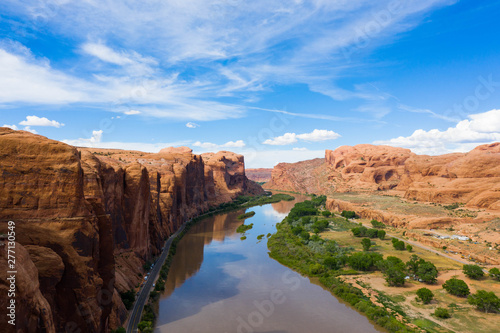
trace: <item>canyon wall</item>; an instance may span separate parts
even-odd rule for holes
[[[27,132],[0,128],[0,233],[6,233],[7,221],[15,221],[19,255],[17,259],[18,269],[26,273],[17,286],[17,302],[22,305],[18,313],[18,327],[21,331],[40,332],[44,331],[103,332],[121,325],[128,315],[118,293],[137,287],[142,280],[143,262],[160,252],[165,239],[177,230],[182,223],[214,206],[243,194],[260,194],[264,191],[256,184],[246,178],[243,156],[228,152],[212,154],[196,155],[187,147],[162,149],[158,154],[108,149],[77,148]],[[0,292],[6,292],[8,284],[2,275],[0,279]],[[1,318],[0,325],[7,328],[6,318]],[[6,306],[7,298],[1,298],[0,307]]]
[[[266,188],[289,191],[305,192],[321,194],[331,194],[335,192],[379,192],[390,191],[391,194],[398,194],[410,200],[448,204],[453,203],[461,203],[470,207],[500,210],[500,143],[482,145],[467,153],[457,153],[438,156],[416,155],[407,149],[372,145],[343,146],[333,151],[326,150],[324,160],[318,159],[294,163],[280,163],[273,169],[271,181],[265,184]]]
[[[247,178],[256,182],[267,182],[271,180],[271,176],[273,169],[271,168],[259,168],[255,169],[246,169],[246,174]]]

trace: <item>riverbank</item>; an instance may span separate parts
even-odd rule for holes
[[[307,276],[316,278],[336,296],[344,300],[386,329],[391,332],[448,332],[456,330],[462,332],[493,332],[499,321],[498,315],[479,312],[467,303],[467,299],[449,295],[441,286],[444,280],[456,275],[467,282],[473,292],[480,289],[498,293],[498,284],[489,278],[478,281],[464,278],[458,263],[452,260],[420,248],[413,252],[395,250],[390,239],[372,241],[373,248],[369,251],[363,251],[361,238],[353,236],[351,229],[360,225],[339,216],[325,217],[322,213],[329,215],[326,211],[308,212],[302,207],[292,211],[277,227],[277,233],[270,238],[268,245],[271,252],[269,256]],[[350,258],[357,254],[366,261],[372,257],[374,261],[388,256],[392,256],[407,261],[414,254],[436,265],[439,271],[437,282],[429,285],[413,280],[407,280],[402,287],[389,286],[381,272],[376,271],[377,265],[373,264],[360,271],[353,269],[354,262]],[[416,296],[416,290],[423,287],[429,287],[435,294],[435,300],[428,305],[420,303]],[[431,315],[436,307],[450,307],[453,319],[441,320]],[[328,221],[328,228],[322,231],[314,230],[321,220]],[[479,329],[477,323],[482,323]]]
[[[204,219],[212,216],[229,212],[236,210],[265,205],[282,201],[291,201],[295,198],[286,194],[272,194],[268,192],[264,195],[258,196],[240,196],[231,202],[222,204],[197,217],[192,219],[185,223],[182,230],[169,239],[170,244],[166,245],[165,250],[168,254],[163,264],[160,262],[162,268],[153,275],[149,275],[148,281],[155,281],[154,286],[154,290],[150,292],[147,304],[145,304],[141,319],[137,326],[141,333],[152,332],[154,327],[157,316],[158,301],[161,294],[165,289],[165,284],[172,261],[176,251],[177,244],[189,230],[193,226]],[[137,327],[130,327],[126,332],[131,332]],[[155,272],[155,267],[151,270]],[[138,296],[137,300],[142,299]],[[134,309],[137,307],[134,303]],[[157,273],[159,276],[157,280]]]

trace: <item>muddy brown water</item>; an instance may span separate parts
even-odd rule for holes
[[[300,333],[313,332],[317,333],[330,332],[346,333],[353,332],[383,332],[362,315],[338,300],[327,290],[269,257],[266,236],[259,241],[256,236],[275,232],[275,225],[285,217],[296,202],[306,200],[305,196],[296,195],[295,201],[264,205],[207,218],[191,228],[178,245],[166,283],[166,289],[159,302],[159,315],[154,332],[171,333],[233,333]],[[245,233],[247,240],[240,240],[241,234],[236,233],[236,229],[242,222],[236,217],[246,211],[256,211],[255,216],[246,220],[246,224],[254,223],[253,228]]]

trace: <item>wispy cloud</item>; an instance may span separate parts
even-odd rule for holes
[[[188,122],[187,124],[186,122],[186,127],[191,128],[196,128],[200,126],[200,125],[197,124],[193,122]]]
[[[78,48],[82,57],[79,61],[86,73],[53,68],[46,59],[38,59],[0,48],[0,85],[8,88],[0,91],[0,103],[85,103],[109,109],[109,103],[116,105],[128,105],[148,116],[198,120],[224,119],[243,116],[248,108],[223,103],[219,98],[227,96],[236,97],[241,104],[262,92],[270,90],[277,84],[307,84],[309,89],[337,100],[358,99],[371,101],[383,99],[385,94],[380,91],[366,91],[357,86],[341,88],[338,81],[348,73],[363,71],[362,55],[378,45],[389,42],[398,34],[416,26],[425,13],[437,7],[454,3],[454,0],[430,0],[397,2],[396,9],[392,0],[371,2],[366,0],[344,1],[305,0],[301,1],[280,0],[274,1],[206,1],[202,0],[133,2],[113,0],[105,1],[57,1],[47,16],[37,0],[27,0],[21,5],[14,2],[7,3],[11,10],[33,19],[46,17],[46,29],[54,34],[80,41]],[[342,119],[333,115],[310,115],[311,118],[337,120]]]

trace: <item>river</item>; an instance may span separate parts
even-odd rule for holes
[[[313,332],[317,333],[384,332],[377,328],[365,317],[339,301],[328,291],[306,278],[268,257],[267,238],[258,241],[256,236],[275,232],[275,225],[285,217],[296,202],[308,199],[304,196],[296,195],[295,201],[272,204],[232,212],[207,218],[192,227],[178,244],[166,283],[166,289],[159,301],[159,315],[154,332],[171,333],[234,333],[302,333]],[[242,222],[236,217],[246,211],[255,211],[256,215],[246,220],[245,224],[253,223],[254,227],[246,232],[247,240],[240,240],[241,234],[236,233],[236,229]]]

